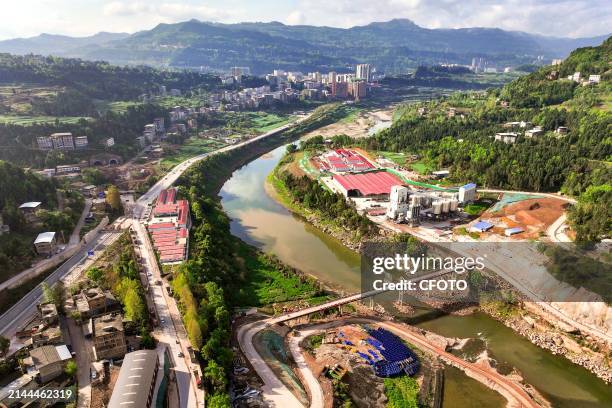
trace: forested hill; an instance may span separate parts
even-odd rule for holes
[[[13,228],[18,227],[12,222],[18,219],[18,206],[25,202],[32,201],[38,201],[42,202],[44,208],[54,208],[56,205],[56,187],[52,179],[44,179],[30,172],[25,171],[19,167],[7,162],[0,160],[0,208],[5,222]]]
[[[370,149],[411,152],[421,155],[430,168],[450,168],[452,182],[475,181],[481,186],[534,191],[558,191],[579,197],[579,203],[571,215],[580,240],[593,240],[612,235],[612,77],[611,62],[612,38],[608,38],[601,46],[576,49],[561,65],[546,67],[512,82],[500,89],[490,90],[485,93],[469,93],[455,94],[443,100],[405,107],[401,116],[392,127],[362,142]],[[525,121],[542,128],[542,133],[534,137],[526,137],[525,129],[504,123]],[[493,138],[497,132],[515,132],[519,135],[515,143],[504,143]],[[583,82],[591,75],[601,75],[601,82],[589,84]],[[581,74],[580,83],[566,77],[578,70]],[[451,108],[456,112],[455,116],[447,115]]]
[[[380,70],[389,73],[400,73],[423,64],[453,63],[470,64],[473,57],[482,57],[497,66],[517,65],[536,61],[538,57],[553,58],[565,57],[573,48],[600,43],[605,37],[583,38],[556,38],[490,28],[430,29],[418,26],[408,19],[396,19],[346,29],[303,25],[291,26],[276,22],[227,24],[204,22],[193,20],[172,24],[160,24],[152,29],[139,32],[129,36],[104,41],[89,39],[87,44],[76,38],[71,43],[67,37],[58,38],[56,46],[50,37],[0,41],[0,51],[24,54],[40,51],[45,54],[83,58],[93,60],[101,59],[120,64],[142,64],[184,67],[207,67],[224,70],[234,66],[248,66],[257,74],[263,74],[275,69],[302,71],[343,71],[358,63],[372,63]]]
[[[24,56],[19,56],[8,54],[0,54],[0,83],[18,83],[23,82],[49,86],[59,86],[89,98],[108,100],[120,100],[133,99],[142,94],[158,88],[163,83],[168,89],[173,88],[183,89],[197,87],[209,88],[220,83],[219,77],[190,71],[162,70],[144,66],[128,67],[115,66],[106,62],[30,55]]]

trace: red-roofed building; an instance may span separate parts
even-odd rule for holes
[[[191,226],[191,220],[188,200],[177,200],[177,190],[173,188],[160,192],[155,206],[153,212],[154,217],[148,228],[152,238],[154,248],[159,254],[161,263],[170,263],[183,261],[187,256],[188,250],[189,230]]]
[[[378,172],[373,172],[357,174],[333,175],[333,179],[340,190],[346,197],[367,197],[388,198],[392,187],[396,185],[403,185],[404,183],[396,176],[390,173],[383,171]]]

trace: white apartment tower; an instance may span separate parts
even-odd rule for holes
[[[356,69],[355,78],[359,80],[363,80],[367,82],[371,82],[372,76],[372,68],[370,64],[357,64]]]

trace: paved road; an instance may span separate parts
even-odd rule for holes
[[[179,178],[182,173],[195,163],[211,155],[226,152],[276,134],[288,129],[307,119],[311,115],[306,115],[291,123],[282,126],[264,134],[240,143],[222,148],[216,151],[199,155],[189,159],[177,165],[136,202],[133,213],[135,219],[140,219],[148,207],[163,189],[169,188]],[[0,334],[9,338],[13,338],[16,331],[36,313],[36,305],[42,300],[42,290],[39,285],[28,293],[8,310],[0,316]],[[44,282],[51,286],[70,273],[72,269],[86,260],[88,251],[92,250],[99,251],[121,234],[114,232],[100,234],[97,238],[90,242],[85,244],[83,248],[65,262],[46,278]],[[173,333],[169,322],[175,325],[176,317],[171,320],[171,309],[167,307],[168,301],[164,301],[166,295],[160,286],[153,290],[159,292],[153,296],[157,306],[161,307],[160,317],[164,317],[165,323],[161,325],[162,332],[169,336]],[[181,406],[195,407],[199,404],[194,393],[187,391],[189,387],[184,385],[195,381],[191,375],[181,380],[177,374],[177,381],[183,385],[179,390],[182,405],[185,393],[189,395],[186,404]],[[173,355],[178,355],[179,349],[176,345],[176,334],[169,340]],[[122,219],[115,221],[114,226],[129,226],[131,220]],[[154,256],[148,255],[148,267],[152,268]],[[145,239],[141,242],[148,242],[148,234]],[[183,350],[184,338],[180,345]],[[185,372],[189,373],[186,363]],[[187,356],[186,349],[182,352]],[[201,406],[205,405],[201,401]]]
[[[544,197],[557,199],[568,202],[574,204],[577,202],[574,198],[557,194],[550,193],[536,192],[522,191],[518,191],[498,189],[490,189],[478,188],[478,192],[502,193],[515,194],[521,194],[535,196],[540,196]]]
[[[259,321],[241,326],[238,330],[237,336],[241,349],[250,363],[262,380],[264,384],[262,388],[263,396],[267,406],[274,407],[291,408],[304,406],[297,398],[274,373],[259,354],[255,348],[253,341],[254,335],[268,326],[268,322],[265,320]]]
[[[137,233],[138,241],[137,248],[144,262],[143,267],[148,278],[150,296],[153,300],[159,321],[159,325],[153,334],[159,343],[157,352],[162,353],[168,348],[173,362],[179,392],[180,408],[201,406],[204,400],[203,392],[198,389],[190,368],[192,366],[187,349],[189,342],[178,309],[173,313],[168,294],[164,289],[164,285],[157,285],[156,282],[161,282],[161,277],[154,251],[144,226],[139,223],[134,223],[134,229]],[[179,357],[179,353],[183,353],[183,357]]]
[[[49,269],[59,264],[61,261],[62,256],[65,256],[66,252],[73,249],[80,244],[80,232],[84,224],[84,221],[91,208],[92,202],[87,198],[81,216],[74,229],[70,237],[69,242],[63,251],[47,259],[38,262],[33,268],[29,268],[23,271],[0,284],[0,291],[9,288],[17,286],[27,280],[36,277],[46,269]]]
[[[236,144],[224,147],[215,151],[201,154],[188,159],[177,165],[163,177],[148,191],[138,199],[134,209],[134,218],[141,218],[148,204],[152,203],[162,190],[166,189],[173,185],[182,174],[186,170],[195,163],[207,157],[218,154],[230,151],[282,132],[293,127],[309,118],[311,114],[303,116],[292,122],[272,130],[266,133]]]
[[[0,317],[0,334],[9,338],[13,337],[15,333],[27,320],[30,317],[36,313],[36,305],[42,300],[42,288],[38,285],[29,292]],[[119,232],[104,232],[99,235],[98,239],[88,243],[72,257],[65,262],[47,277],[44,281],[51,286],[60,280],[76,266],[87,260],[87,254],[89,250],[100,251],[113,241],[119,236]]]
[[[72,348],[74,353],[77,366],[78,393],[77,406],[79,408],[88,408],[91,403],[91,365],[90,354],[92,345],[91,344],[91,340],[84,338],[81,327],[77,325],[73,319],[66,319],[67,326],[69,331],[69,336],[71,340]]]

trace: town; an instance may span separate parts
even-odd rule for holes
[[[119,1],[68,8],[54,0],[2,7],[6,17],[0,36],[0,407],[146,408],[255,407],[604,407],[612,400],[612,351],[610,255],[611,230],[610,59],[612,44],[603,7],[576,5],[570,14],[536,3],[507,5],[433,4],[256,4],[240,0],[229,5],[150,0],[146,5]]]

